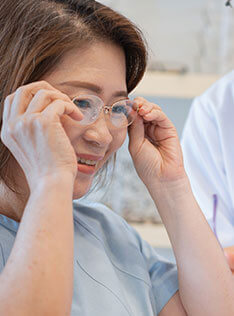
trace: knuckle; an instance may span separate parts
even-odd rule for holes
[[[49,92],[48,90],[42,88],[38,90],[36,94],[36,95],[41,96],[48,96]]]
[[[10,136],[21,134],[26,132],[35,130],[39,128],[40,129],[46,125],[46,122],[39,113],[34,113],[32,114],[23,116],[19,118],[10,124],[8,128],[9,128],[8,132]]]
[[[45,130],[51,123],[51,122],[48,117],[41,115],[41,113],[35,113],[31,114],[26,117],[25,118],[25,128],[26,128],[31,131],[41,130]]]
[[[39,86],[38,87],[38,91],[37,89],[36,94],[39,94],[41,96],[50,97],[51,99],[54,98],[59,98],[57,97],[64,98],[68,98],[68,96],[52,86],[48,83],[45,81],[41,81]]]
[[[142,97],[137,97],[136,96],[135,101],[140,102],[147,102],[145,101],[147,100]]]
[[[17,88],[15,93],[18,95],[19,94],[21,94],[25,92],[25,87],[23,86],[21,86]]]
[[[41,80],[37,82],[39,83],[38,84],[43,87],[48,88],[50,88],[51,90],[52,86],[45,80]]]
[[[50,84],[45,80],[41,80],[37,82],[39,83],[38,84],[44,85],[45,86],[49,86]]]
[[[47,120],[45,119],[40,115],[34,115],[31,121],[31,124],[33,128],[38,129],[38,128],[40,129],[44,129],[48,124]]]
[[[7,129],[7,133],[12,136],[15,135],[19,134],[23,129],[25,125],[25,120],[20,118],[21,119],[18,119],[14,121],[9,124]]]
[[[44,125],[41,123],[43,123],[39,116],[37,115],[26,115],[28,116],[23,116],[19,118],[10,120],[6,123],[8,124],[3,124],[1,132],[1,139],[5,145],[6,144],[12,139],[17,139],[19,135],[31,133],[31,132],[35,127],[38,128],[38,127]]]
[[[15,135],[19,134],[24,129],[27,124],[27,122],[23,116],[22,118],[18,118],[14,120],[10,120],[4,128],[5,134],[12,137]]]
[[[46,81],[44,80],[40,80],[42,81],[39,81],[35,84],[37,85],[42,88],[39,90],[48,90],[59,91],[56,89],[50,84]]]
[[[152,107],[158,110],[162,110],[160,106],[158,104],[154,103],[150,103]]]
[[[53,87],[47,82],[45,81],[37,81],[35,82],[34,82],[27,84],[23,86],[18,87],[15,92],[15,93],[20,94],[24,93],[25,94],[26,94],[33,91],[38,92],[36,91],[50,89]]]
[[[11,95],[13,94],[9,95],[5,98],[4,103],[4,105],[9,105],[11,101],[11,99],[13,95]]]
[[[36,81],[29,84],[26,86],[33,88],[41,88],[48,89],[46,88],[50,87],[50,85],[47,81],[43,80],[39,80],[41,81]]]

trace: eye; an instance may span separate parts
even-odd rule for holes
[[[73,100],[74,104],[80,109],[88,109],[92,107],[91,101],[87,99],[79,99],[77,98]]]
[[[123,114],[127,116],[128,114],[128,110],[126,105],[124,104],[122,105],[118,104],[120,105],[115,105],[112,109],[112,113],[115,114]]]

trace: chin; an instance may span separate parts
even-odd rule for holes
[[[84,195],[88,193],[92,185],[93,179],[94,178],[86,179],[81,179],[77,177],[75,180],[73,190],[73,200],[79,199],[83,197]]]

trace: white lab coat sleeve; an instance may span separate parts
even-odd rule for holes
[[[234,229],[233,225],[234,213],[232,198],[230,192],[231,184],[227,176],[227,159],[229,154],[225,149],[226,143],[230,143],[225,138],[225,130],[230,121],[229,115],[226,108],[221,105],[219,98],[223,100],[223,95],[225,92],[223,88],[219,90],[215,86],[202,96],[195,99],[193,103],[183,131],[182,140],[182,146],[185,168],[190,180],[193,192],[211,228],[214,229],[213,220],[213,196],[215,193],[218,197],[218,203],[216,221],[216,229],[218,238],[223,247],[234,245]],[[234,123],[232,123],[232,133],[234,136]],[[228,119],[229,117],[229,122],[224,121],[225,114]],[[234,168],[234,155],[233,158],[233,170]],[[231,145],[234,147],[234,140]],[[217,107],[216,102],[219,104]]]

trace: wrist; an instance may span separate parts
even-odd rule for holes
[[[36,181],[38,182],[34,182],[34,185],[30,186],[30,191],[31,193],[39,190],[47,190],[51,192],[51,190],[55,190],[57,191],[61,189],[65,192],[67,190],[72,192],[73,190],[74,180],[74,176],[70,173],[60,173],[56,174],[53,174],[41,177]]]
[[[181,177],[174,180],[167,181],[163,181],[151,183],[151,184],[148,188],[151,195],[154,200],[160,198],[160,199],[168,197],[170,197],[174,199],[177,198],[177,199],[182,198],[192,192],[190,182],[186,174],[182,176]]]

